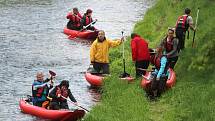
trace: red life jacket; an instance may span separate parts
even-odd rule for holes
[[[183,31],[187,31],[189,27],[189,23],[187,23],[187,20],[188,16],[187,15],[185,16],[180,16],[177,21],[176,26],[176,28],[181,28],[185,30]]]
[[[167,53],[173,50],[173,39],[175,38],[173,38],[169,41],[168,42],[166,37],[164,46],[166,49],[166,51]]]
[[[154,66],[155,64],[155,66],[158,70],[160,67],[160,62],[161,56],[151,55],[150,57],[150,61]]]
[[[79,27],[81,25],[80,20],[81,22],[81,17],[79,15],[75,15],[70,13],[67,15],[67,19],[71,19],[69,20],[71,21],[73,26]]]
[[[85,23],[82,24],[85,26],[86,26],[90,24],[92,21],[93,23],[92,17],[85,16],[84,18],[85,20],[84,19]]]
[[[32,96],[35,97],[41,98],[45,88],[45,86],[43,87],[37,88],[37,90],[33,90],[34,83],[32,86]]]
[[[60,94],[64,97],[67,98],[68,96],[68,89],[66,87],[62,86],[61,88],[59,87],[57,87],[56,95]],[[59,98],[63,101],[66,99],[63,98]]]
[[[40,87],[42,88],[38,88],[37,91],[36,96],[38,97],[42,97],[43,91],[44,91],[44,87]]]

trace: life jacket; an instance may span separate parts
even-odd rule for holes
[[[166,50],[167,53],[173,50],[173,41],[174,37],[169,41],[167,41],[167,36],[164,42],[164,46]]]
[[[68,92],[69,90],[63,86],[61,88],[58,86],[57,88],[56,95],[61,94],[63,97],[67,98],[68,96]],[[61,97],[60,100],[64,101],[65,99]]]
[[[187,31],[189,27],[189,23],[187,23],[187,21],[188,15],[184,16],[180,16],[177,21],[176,24],[176,28],[180,28],[184,30],[185,31]]]
[[[45,87],[46,86],[42,87],[36,89],[38,90],[33,90],[33,86],[35,85],[32,85],[32,96],[36,98],[41,98],[43,94]]]
[[[81,18],[77,15],[75,15],[70,13],[67,15],[67,19],[71,19],[70,20],[68,23],[72,25],[72,26],[79,27],[81,26],[81,22],[80,24]]]
[[[93,23],[92,17],[85,16],[84,18],[83,16],[84,21],[83,25],[86,26],[90,24],[92,21]]]
[[[160,70],[161,62],[160,64],[161,58],[165,55],[158,55],[160,56],[152,55],[150,61],[154,66],[155,64],[156,69],[159,70]],[[168,60],[167,62],[164,70],[164,74],[166,74],[169,66],[168,65]]]

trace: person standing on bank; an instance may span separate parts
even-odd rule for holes
[[[185,48],[185,38],[186,30],[187,32],[190,27],[193,31],[196,31],[196,27],[195,29],[193,25],[193,20],[191,16],[191,10],[188,8],[185,9],[185,14],[177,18],[179,19],[176,22],[176,36],[179,40],[178,52],[179,50],[180,52],[180,50]]]
[[[178,49],[177,51],[178,43],[178,38],[174,37],[174,30],[173,28],[169,28],[168,31],[167,35],[162,41],[161,40],[160,47],[164,48],[164,51],[166,51],[166,55],[168,60],[169,66],[170,68],[174,69],[174,67],[178,59]]]
[[[114,41],[110,40],[105,37],[105,32],[102,30],[100,30],[98,34],[98,36],[97,38],[93,43],[90,48],[90,57],[91,65],[93,65],[93,69],[97,72],[100,73],[102,70],[102,74],[108,74],[110,73],[109,68],[109,50],[111,47],[115,47],[121,44],[123,40],[123,38],[120,39],[122,40],[118,40]]]
[[[137,34],[136,33],[132,33],[131,36],[131,42],[132,58],[133,62],[134,60],[136,71],[136,77],[140,77],[145,74],[146,71],[142,69],[147,69],[149,65],[150,55],[148,47],[148,45],[147,41],[142,38]]]

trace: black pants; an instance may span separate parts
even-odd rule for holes
[[[90,26],[85,29],[95,31],[96,30],[95,27],[91,26]]]
[[[32,104],[39,107],[42,107],[42,103],[44,102],[36,102]]]
[[[64,101],[60,102],[54,101],[50,103],[50,109],[54,110],[65,109],[69,109],[67,102]]]
[[[73,25],[72,21],[69,21],[67,24],[67,28],[71,30],[81,30],[82,28],[83,27],[79,26],[78,27]]]
[[[166,76],[163,76],[159,79],[161,80],[156,80],[156,75],[150,75],[152,76],[151,79],[151,83],[150,87],[146,90],[147,95],[151,98],[158,97],[160,97],[163,92],[165,91],[167,78]]]
[[[176,36],[179,40],[178,46],[179,50],[186,48],[185,47],[185,37],[186,31],[185,31],[182,29],[176,29]]]
[[[109,64],[107,63],[102,63],[94,62],[93,67],[98,73],[109,74],[110,73],[109,70]],[[101,71],[102,71],[102,72],[101,73]]]
[[[139,68],[143,69],[147,69],[149,65],[149,61],[148,61],[142,60],[144,61],[137,61],[135,62],[136,72],[136,77],[142,77],[140,76],[145,75],[146,71],[138,69]]]
[[[178,59],[178,56],[170,58],[168,58],[169,67],[173,69],[174,69],[174,67]]]

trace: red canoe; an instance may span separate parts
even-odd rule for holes
[[[102,86],[102,85],[104,78],[103,76],[95,75],[92,74],[88,72],[86,72],[85,75],[86,80],[92,85],[90,86],[94,86],[98,87]],[[122,78],[119,79],[127,81],[130,82],[131,82],[135,79],[132,77],[126,77]]]
[[[93,86],[100,87],[102,84],[104,77],[103,76],[95,75],[92,74],[88,72],[86,72],[85,75],[86,80]]]
[[[77,38],[75,37],[79,38],[91,40],[95,40],[97,38],[98,32],[99,31],[93,31],[87,30],[81,31],[71,30],[65,27],[64,30],[64,34],[68,35],[70,39],[71,38]]]
[[[34,106],[30,104],[24,100],[22,100],[24,99],[20,100],[19,105],[22,112],[36,116],[41,118],[53,120],[60,121],[77,121],[77,120],[82,118],[85,114],[85,111],[83,110],[77,110],[73,111],[65,110],[47,110],[47,109],[35,106]]]
[[[176,80],[176,75],[174,71],[170,68],[168,71],[170,72],[170,76],[167,80],[166,85],[167,88],[170,88],[175,84]],[[145,89],[147,89],[150,85],[151,81],[147,81],[149,80],[143,78],[141,82],[141,87]],[[145,77],[149,79],[149,78],[151,74],[151,72],[146,72]]]

